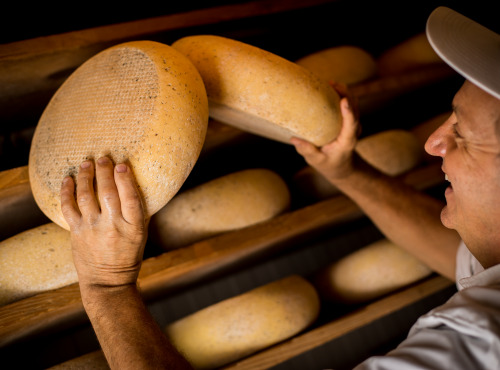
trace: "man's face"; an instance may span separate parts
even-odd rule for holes
[[[447,204],[442,211],[441,220],[445,226],[457,230],[468,247],[485,268],[500,263],[500,107],[500,101],[469,82],[465,82],[453,99],[453,113],[427,140],[425,147],[427,153],[444,158],[442,168],[450,184],[445,193]]]

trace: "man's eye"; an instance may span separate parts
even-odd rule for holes
[[[452,126],[453,133],[456,138],[460,138],[462,137],[457,130],[457,125],[455,122]]]

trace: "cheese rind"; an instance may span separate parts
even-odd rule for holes
[[[202,79],[195,67],[186,57],[168,45],[150,41],[137,41],[117,45],[102,51],[81,65],[62,85],[50,100],[37,125],[30,150],[29,165],[30,184],[37,204],[50,220],[69,230],[60,208],[60,186],[64,175],[76,176],[80,163],[85,160],[107,155],[115,162],[125,161],[129,163],[136,178],[144,203],[146,215],[150,216],[164,206],[178,190],[187,177],[197,160],[205,138],[208,120],[208,102]]]
[[[371,300],[415,282],[431,274],[433,272],[415,257],[387,239],[382,239],[358,250],[329,265],[319,273],[315,281],[315,285],[323,298],[350,304],[365,302]]]
[[[166,332],[172,343],[196,369],[212,369],[236,360],[291,337],[303,330],[315,321],[319,312],[320,302],[315,288],[305,279],[297,275],[294,275],[269,283],[237,296],[225,300],[205,308],[170,324],[166,328]]]
[[[374,57],[369,53],[361,48],[351,45],[344,45],[321,50],[316,52],[302,57],[295,62],[304,67],[323,79],[329,82],[343,83],[347,85],[355,84],[369,79],[373,77],[377,74],[377,63]]]
[[[243,130],[288,144],[292,136],[301,137],[317,145],[322,145],[334,139],[339,132],[341,119],[338,94],[329,84],[301,66],[272,53],[242,42],[224,37],[209,35],[196,35],[182,38],[174,42],[171,46],[188,56],[199,70],[206,86],[210,107],[210,116],[217,120],[237,127]]]
[[[78,278],[74,267],[71,249],[70,232],[53,223],[49,223],[20,233],[0,242],[0,305],[4,305],[42,292],[62,287],[77,282]]]
[[[178,248],[211,236],[252,225],[273,218],[288,209],[290,205],[290,192],[284,180],[275,172],[265,168],[257,168],[238,171],[212,180],[178,194],[164,207],[151,218],[149,230],[151,238],[155,243],[168,250]]]

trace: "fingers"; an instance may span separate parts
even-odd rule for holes
[[[90,161],[84,161],[80,166],[80,167],[77,179],[77,204],[82,215],[85,219],[91,223],[93,223],[95,219],[100,213],[99,207],[95,195],[93,183],[94,181],[94,164]]]
[[[342,127],[336,140],[339,146],[346,150],[353,150],[356,145],[359,128],[358,120],[355,115],[349,104],[349,100],[343,97],[340,103],[341,111],[343,119]]]
[[[63,179],[61,187],[61,209],[64,217],[71,229],[77,224],[81,216],[80,212],[76,203],[74,195],[75,185],[73,180],[69,175]]]
[[[322,155],[322,154],[318,148],[311,143],[305,140],[295,137],[291,137],[290,141],[295,147],[298,153],[303,156],[306,160],[315,162],[313,161],[316,159]]]
[[[114,177],[114,166],[111,160],[107,157],[100,157],[96,163],[96,177],[98,189],[98,196],[102,213],[106,215],[113,215],[121,211],[120,199],[118,195],[118,192]]]
[[[121,200],[121,210],[124,220],[131,224],[138,224],[143,222],[144,218],[144,212],[143,207],[133,174],[129,167],[125,164],[118,164],[115,169],[114,177],[120,200]]]

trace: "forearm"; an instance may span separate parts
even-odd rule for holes
[[[398,180],[382,174],[370,168],[358,168],[344,179],[332,181],[336,187],[353,200],[375,224],[386,237],[418,258],[435,271],[453,280],[455,279],[455,260],[460,238],[456,232],[443,226],[440,219],[440,215],[443,205],[440,201],[410,187]]]
[[[136,286],[128,285],[123,287],[105,288],[81,288],[82,298],[85,308],[109,365],[113,369],[192,369],[186,360],[175,350],[148,311]]]

